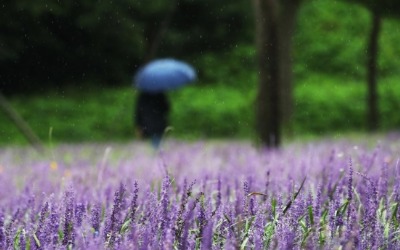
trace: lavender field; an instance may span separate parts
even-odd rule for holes
[[[44,157],[29,149],[19,148],[0,148],[0,249],[352,249],[400,249],[399,215],[400,187],[400,135],[391,135],[378,138],[350,140],[328,140],[287,144],[280,150],[269,151],[257,149],[247,142],[192,142],[166,141],[160,152],[156,153],[145,143],[95,145],[91,144],[61,145],[51,148]]]

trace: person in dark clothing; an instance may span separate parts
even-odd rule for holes
[[[143,138],[147,138],[151,139],[152,145],[156,148],[158,148],[162,138],[164,132],[168,125],[168,115],[170,108],[169,103],[167,97],[164,93],[150,93],[140,92],[137,98],[135,113],[135,118],[134,118],[136,130],[138,137]]]

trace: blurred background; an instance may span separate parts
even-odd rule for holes
[[[90,0],[74,1],[4,0],[0,6],[0,89],[2,93],[2,111],[0,115],[0,145],[25,144],[29,142],[9,113],[18,114],[20,120],[24,121],[40,141],[73,142],[131,141],[135,139],[133,131],[133,113],[137,92],[132,86],[132,78],[139,67],[153,58],[172,57],[187,61],[196,68],[198,76],[196,83],[168,93],[172,105],[170,120],[173,130],[169,136],[182,139],[252,139],[258,137],[256,126],[256,100],[260,87],[260,68],[256,58],[260,55],[256,41],[260,34],[257,12],[259,1],[201,0],[129,0],[107,1]],[[290,117],[281,124],[284,140],[342,134],[395,131],[400,127],[400,5],[395,1],[387,0],[375,5],[370,1],[295,0],[296,6],[292,10],[281,1],[276,0],[287,12],[279,13],[281,20],[286,20],[287,15],[293,19],[292,31],[288,32],[283,23],[280,29],[283,37],[289,41],[289,59],[282,64],[289,66],[291,90],[281,94],[283,102],[290,99]],[[372,118],[377,123],[371,125],[370,105],[377,106]]]

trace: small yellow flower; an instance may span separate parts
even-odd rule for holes
[[[56,161],[52,161],[50,164],[51,171],[52,169],[54,171],[58,169],[58,165]]]

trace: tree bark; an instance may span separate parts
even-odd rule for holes
[[[377,11],[373,11],[372,16],[372,25],[369,40],[367,54],[367,74],[368,90],[367,105],[368,109],[367,120],[367,127],[369,131],[374,131],[378,129],[379,123],[378,99],[377,82],[377,68],[378,48],[378,44],[381,22],[381,17]]]
[[[180,0],[176,0],[172,2],[171,3],[170,8],[166,13],[157,30],[154,35],[151,39],[149,45],[148,50],[144,59],[145,64],[146,63],[150,61],[156,57],[156,56],[165,34],[167,32],[173,17],[175,13],[178,8]]]
[[[280,124],[281,120],[280,115],[280,67],[278,47],[279,42],[278,23],[278,0],[253,0],[254,5],[256,32],[257,60],[259,71],[259,88],[256,103],[256,124],[261,144],[266,147],[271,148],[278,148],[281,142],[281,135]]]
[[[280,98],[281,106],[281,119],[283,127],[285,127],[287,132],[291,132],[291,120],[294,108],[293,101],[293,67],[292,44],[294,31],[298,12],[300,8],[301,0],[292,0],[288,1],[280,1],[281,5],[281,9],[279,19],[279,45],[280,71],[281,83],[280,92],[281,100]]]

